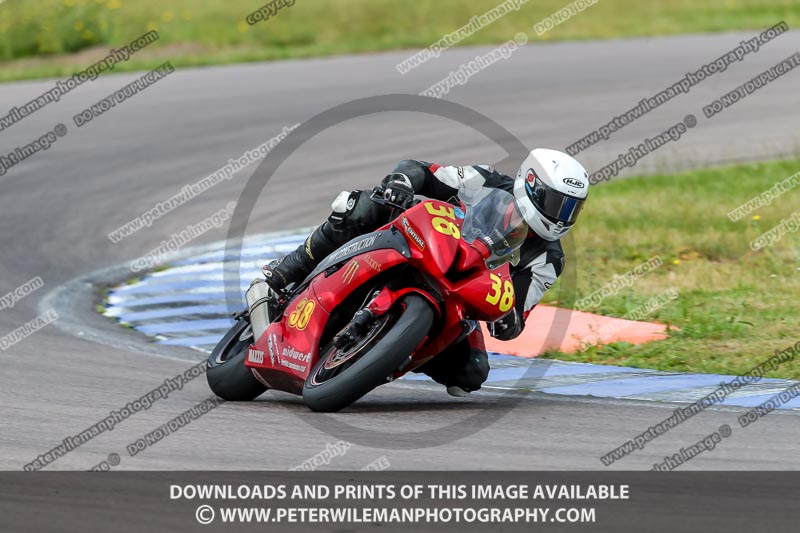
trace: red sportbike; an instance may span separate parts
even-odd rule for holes
[[[376,231],[353,239],[323,260],[305,280],[280,297],[269,291],[264,280],[254,280],[246,294],[248,309],[234,316],[237,321],[208,358],[207,378],[212,391],[224,400],[241,401],[254,399],[270,388],[303,396],[304,403],[314,411],[337,412],[379,386],[416,369],[473,331],[477,321],[497,321],[510,311],[516,301],[507,263],[519,258],[519,249],[528,231],[511,194],[501,190],[483,188],[477,191],[463,192],[451,203],[433,200],[413,200],[402,205],[384,200],[381,189],[376,189],[370,199],[398,210],[393,220]]]

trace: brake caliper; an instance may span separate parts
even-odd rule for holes
[[[333,342],[334,346],[341,350],[357,341],[357,340],[364,332],[368,330],[376,316],[367,308],[363,308],[356,312],[351,322],[338,334],[334,337]]]

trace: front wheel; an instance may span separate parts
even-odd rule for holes
[[[351,404],[387,380],[409,357],[426,337],[433,323],[434,315],[431,305],[420,295],[409,294],[387,313],[377,318],[358,340],[346,350],[339,349],[332,345],[327,349],[306,379],[303,389],[303,400],[308,407],[317,412],[336,412]]]
[[[245,366],[245,360],[249,347],[253,341],[252,330],[248,321],[240,318],[217,345],[209,356],[207,364],[207,380],[212,391],[219,397],[228,401],[250,401],[264,393],[268,389],[254,377],[251,370]]]

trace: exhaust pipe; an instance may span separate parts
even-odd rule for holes
[[[270,291],[269,287],[263,279],[254,279],[246,293],[246,301],[249,309],[251,326],[254,334],[254,340],[258,340],[266,329],[270,322],[268,301]]]

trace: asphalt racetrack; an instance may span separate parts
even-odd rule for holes
[[[236,201],[255,166],[198,197],[121,242],[111,243],[108,233],[283,130],[336,105],[359,98],[392,93],[419,93],[488,48],[452,50],[404,76],[393,68],[408,52],[178,71],[78,129],[71,117],[138,77],[134,74],[108,75],[89,83],[0,133],[0,155],[30,142],[62,122],[69,130],[52,147],[9,169],[0,181],[1,294],[39,275],[46,285],[0,313],[0,336],[47,311],[47,296],[71,280],[142,256],[171,235]],[[251,404],[224,404],[132,458],[125,447],[211,395],[203,376],[48,465],[48,469],[89,469],[115,452],[122,457],[118,469],[289,469],[342,439],[353,445],[323,468],[358,469],[384,456],[393,469],[605,469],[599,457],[670,414],[675,405],[483,391],[467,399],[451,398],[433,384],[398,383],[383,387],[349,409],[336,415],[316,415],[288,394],[268,393]],[[96,314],[97,294],[85,283],[69,295],[71,313],[0,353],[0,468],[15,470],[186,369],[200,356],[191,350],[158,346]],[[734,34],[527,46],[482,72],[445,96],[495,120],[528,146],[564,147],[757,32]],[[466,126],[421,113],[396,112],[370,115],[338,125],[307,142],[282,166],[264,190],[247,228],[248,234],[314,225],[327,216],[329,203],[340,190],[375,185],[400,158],[416,158],[445,163],[496,163],[506,156],[503,150]],[[698,123],[679,140],[642,159],[630,173],[796,155],[800,80],[793,71],[711,119],[703,117],[702,107],[798,50],[800,32],[790,32],[577,156],[590,169],[600,168],[634,145],[694,113]],[[785,469],[800,466],[796,451],[800,431],[794,411],[773,413],[681,467],[687,469]],[[611,466],[620,469],[646,469],[727,423],[734,427],[741,408],[710,408]],[[52,87],[52,80],[0,85],[0,111],[22,105]],[[225,228],[204,234],[193,246],[226,238]],[[513,174],[514,164],[504,163],[500,169]]]

